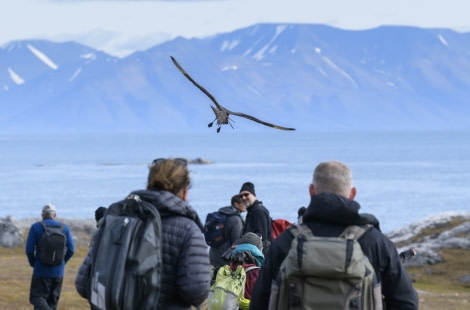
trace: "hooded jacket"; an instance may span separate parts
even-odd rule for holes
[[[378,280],[381,282],[386,310],[405,310],[418,309],[418,298],[407,272],[399,257],[395,246],[386,236],[381,233],[378,220],[372,215],[358,213],[360,206],[357,202],[332,193],[321,193],[313,196],[309,205],[303,217],[303,221],[312,231],[314,235],[328,237],[340,235],[344,228],[350,225],[361,225],[370,224],[375,227],[370,229],[358,240],[364,253],[368,257],[376,272]],[[293,238],[292,234],[287,231],[279,236],[273,243],[260,272],[259,276],[252,291],[250,309],[268,309],[269,300],[272,280],[276,278],[281,264],[289,251]]]
[[[42,235],[45,231],[41,223],[36,221],[30,228],[26,242],[25,250],[30,266],[33,267],[33,275],[40,277],[51,278],[59,278],[64,276],[64,271],[65,265],[75,252],[73,238],[67,225],[63,225],[63,231],[66,236],[66,253],[62,264],[57,266],[49,266],[44,264],[39,260],[37,250]],[[61,223],[53,219],[48,218],[43,220],[47,225],[54,226],[60,226]]]
[[[167,191],[158,191],[140,190],[132,193],[138,195],[141,199],[153,204],[160,213],[162,225],[162,254],[163,264],[162,289],[158,304],[158,309],[181,309],[190,310],[192,306],[200,306],[208,296],[210,285],[210,271],[207,247],[202,234],[203,226],[195,210],[183,200]],[[87,255],[76,278],[75,285],[80,295],[86,298],[86,265],[91,263],[90,255]]]
[[[218,211],[223,214],[227,216],[223,231],[223,236],[227,239],[227,243],[223,244],[216,248],[210,247],[209,253],[210,261],[214,268],[217,268],[229,263],[222,256],[227,249],[231,247],[233,243],[241,237],[243,229],[243,219],[242,219],[239,211],[235,207],[231,206],[227,206],[219,209]]]
[[[246,272],[245,288],[244,293],[244,298],[251,299],[251,292],[255,282],[259,274],[260,267],[264,261],[264,257],[260,249],[256,246],[250,243],[241,243],[233,250],[230,264],[230,268],[234,271],[237,269],[238,265],[242,265]]]
[[[162,218],[163,254],[163,265],[162,290],[159,301],[159,309],[191,309],[191,305],[198,306],[208,297],[210,285],[210,270],[207,249],[202,233],[204,228],[195,210],[183,200],[167,191],[157,191],[142,190],[132,192],[154,205],[160,213]]]

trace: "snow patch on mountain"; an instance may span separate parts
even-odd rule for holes
[[[276,50],[276,46],[271,47],[274,41],[275,42],[277,38],[287,27],[286,25],[280,25],[276,27],[275,33],[274,35],[269,42],[260,49],[253,57],[258,61],[263,60],[265,52],[268,50],[271,54],[271,55],[274,54],[275,50]]]
[[[444,37],[442,35],[438,35],[439,40],[440,40],[443,45],[448,46],[448,44]]]
[[[94,53],[88,53],[80,55],[81,58],[84,59],[91,61],[95,60],[97,57],[98,56]]]
[[[346,72],[337,66],[332,60],[327,57],[323,57],[323,60],[332,68],[337,71],[348,80],[352,83],[355,88],[358,88],[358,86],[355,80]]]
[[[82,69],[83,68],[78,68],[68,80],[69,82],[73,82],[74,79],[81,73]]]
[[[231,40],[233,41],[224,40],[221,47],[221,52],[223,52],[227,50],[233,50],[236,46],[240,44],[240,41],[238,40]]]
[[[20,85],[25,83],[25,80],[22,78],[14,71],[10,68],[8,68],[8,70],[10,77],[13,81],[15,84]]]
[[[57,70],[59,67],[45,54],[30,44],[28,44],[27,47],[33,54],[53,70]]]
[[[232,65],[230,66],[226,66],[222,68],[222,71],[234,70],[238,70],[238,67],[236,65]]]

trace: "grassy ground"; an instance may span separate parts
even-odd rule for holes
[[[409,268],[409,273],[419,294],[421,310],[437,310],[448,309],[459,310],[470,309],[470,284],[466,286],[459,281],[459,275],[470,275],[470,251],[466,250],[451,249],[444,252],[444,262],[437,265],[420,268]],[[0,309],[6,310],[33,309],[29,302],[29,288],[32,270],[27,261],[24,251],[24,247],[18,247],[9,249],[0,247]],[[59,304],[59,309],[89,309],[88,303],[77,294],[74,283],[76,273],[86,254],[87,246],[81,245],[76,250],[75,254],[66,266],[62,292]]]
[[[29,265],[24,251],[24,247],[18,247],[9,249],[0,247],[0,309],[8,310],[33,309],[29,302],[29,290],[32,272],[32,268]],[[89,309],[88,302],[77,293],[74,284],[75,276],[82,261],[86,254],[87,246],[80,246],[76,251],[75,255],[71,258],[66,266],[61,297],[59,301],[59,309]]]
[[[470,309],[470,283],[463,283],[459,278],[464,275],[470,275],[470,251],[459,249],[444,249],[442,253],[443,262],[430,266],[415,268],[409,268],[408,271],[414,282],[414,286],[418,290],[420,299],[420,309]]]

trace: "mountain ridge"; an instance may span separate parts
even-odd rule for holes
[[[208,123],[214,119],[209,99],[181,75],[171,62],[170,56],[174,56],[191,76],[211,93],[223,105],[233,111],[246,113],[266,121],[305,131],[378,130],[468,130],[470,83],[470,33],[460,33],[447,29],[426,29],[404,26],[384,26],[368,30],[343,30],[318,24],[258,24],[231,32],[200,39],[177,38],[122,58],[118,58],[74,42],[56,43],[39,40],[14,41],[0,49],[0,130],[5,133],[50,132],[167,132],[206,131]],[[275,130],[238,118],[233,118],[235,130],[250,131]]]

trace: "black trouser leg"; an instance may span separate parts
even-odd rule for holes
[[[50,278],[38,277],[33,275],[32,277],[30,291],[30,303],[34,306],[34,310],[56,310],[61,291],[63,278]]]

